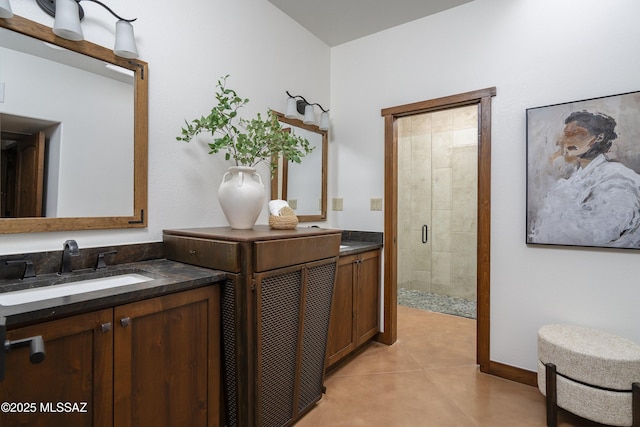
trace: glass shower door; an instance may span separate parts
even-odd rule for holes
[[[410,116],[398,119],[398,282],[399,302],[408,301],[408,305],[427,305],[429,310],[475,317],[476,283],[477,209],[477,156],[478,128],[477,105]]]

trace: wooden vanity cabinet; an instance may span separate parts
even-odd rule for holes
[[[272,230],[263,226],[255,226],[253,230],[233,230],[226,228],[164,230],[164,249],[166,258],[227,271],[228,278],[222,290],[222,310],[226,425],[242,427],[272,427],[291,426],[322,397],[327,335],[341,234],[339,230],[327,230],[315,228],[300,228],[293,230]]]
[[[4,427],[23,426],[84,426],[107,427],[113,426],[113,332],[102,332],[102,325],[112,325],[112,308],[98,311],[8,331],[7,340],[16,340],[41,335],[45,344],[46,359],[39,364],[30,364],[29,359],[30,352],[29,347],[17,348],[5,353],[5,378],[0,384],[0,403],[8,402],[16,406],[0,413],[0,425]],[[59,402],[78,403],[78,412],[57,412]]]
[[[114,318],[114,426],[120,427],[135,426],[171,427],[176,426],[219,426],[221,414],[220,406],[221,400],[220,331],[219,286],[210,286],[115,307]]]
[[[374,337],[379,332],[380,288],[380,250],[373,250],[354,255],[340,256],[338,263],[338,270],[331,313],[327,349],[327,360],[326,365],[328,369],[352,353],[360,346]]]
[[[221,414],[219,286],[208,286],[115,307],[7,331],[7,338],[12,340],[42,335],[45,344],[46,358],[42,363],[35,365],[29,363],[29,348],[14,349],[6,354],[6,378],[0,385],[0,402],[34,403],[37,410],[33,413],[0,413],[0,426],[11,426],[154,426],[219,426]],[[64,412],[50,412],[58,409],[58,402],[73,404],[85,412]]]

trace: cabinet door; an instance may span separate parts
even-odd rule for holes
[[[114,389],[115,393],[114,410],[114,426],[191,426],[218,426],[220,416],[220,337],[219,286],[210,286],[142,301],[114,308]]]
[[[301,306],[303,295],[303,270],[301,265],[262,273],[255,274],[256,303],[257,363],[256,391],[257,399],[257,426],[281,426],[290,422],[293,418],[295,410],[295,398]]]
[[[331,366],[355,348],[354,325],[354,292],[355,256],[339,257],[337,277],[335,285],[332,305],[327,348],[327,366]]]
[[[379,251],[372,251],[361,254],[357,263],[357,293],[356,302],[357,306],[356,323],[356,335],[357,345],[361,344],[373,337],[379,330],[379,321],[380,301],[379,303],[380,281]]]
[[[333,294],[337,269],[337,259],[307,264],[306,284],[304,294],[304,310],[300,365],[298,385],[299,389],[297,406],[299,414],[309,410],[322,396],[324,388],[324,373],[325,369],[327,340]]]
[[[13,349],[6,353],[6,375],[4,381],[0,382],[0,402],[12,402],[24,408],[17,412],[0,412],[0,425],[4,427],[15,426],[112,426],[112,367],[113,335],[108,329],[112,320],[112,309],[107,309],[9,331],[6,339],[15,340],[41,335],[44,341],[46,357],[42,363],[33,365],[29,361],[30,347]],[[34,412],[23,412],[26,403],[28,410]]]
[[[326,348],[332,296],[336,272],[336,257],[302,265],[255,274],[257,338],[257,399],[258,417],[256,425],[265,426],[280,426],[289,425],[312,407],[322,397]]]

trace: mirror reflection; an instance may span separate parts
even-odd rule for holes
[[[278,159],[278,165],[277,174],[272,180],[271,198],[286,200],[297,215],[300,222],[318,221],[326,219],[326,210],[327,202],[326,198],[327,184],[326,178],[328,139],[327,131],[321,131],[317,125],[306,125],[301,120],[285,118],[282,113],[277,113],[279,120],[283,125],[283,129],[304,137],[309,140],[311,146],[315,147],[314,152],[303,158],[300,164],[289,162],[284,159]]]
[[[71,217],[124,216],[133,214],[134,72],[4,29],[0,29],[0,79],[4,86],[4,102],[0,104],[0,129],[2,137],[0,144],[0,183],[2,187],[0,217]]]

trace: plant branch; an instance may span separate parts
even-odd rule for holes
[[[208,144],[210,149],[209,154],[215,154],[224,149],[226,160],[234,159],[236,166],[242,165],[254,167],[261,162],[270,162],[273,157],[283,156],[289,161],[300,163],[302,158],[313,151],[315,147],[311,147],[308,140],[289,132],[284,132],[278,119],[273,111],[269,110],[265,119],[258,113],[255,119],[247,120],[239,117],[239,110],[248,103],[250,99],[243,99],[233,90],[226,87],[226,81],[229,75],[218,79],[215,97],[217,102],[208,115],[189,122],[185,120],[186,127],[181,128],[181,135],[175,138],[179,141],[189,142],[197,135],[203,132],[211,134],[213,142]],[[271,164],[272,173],[277,169],[277,164]]]

